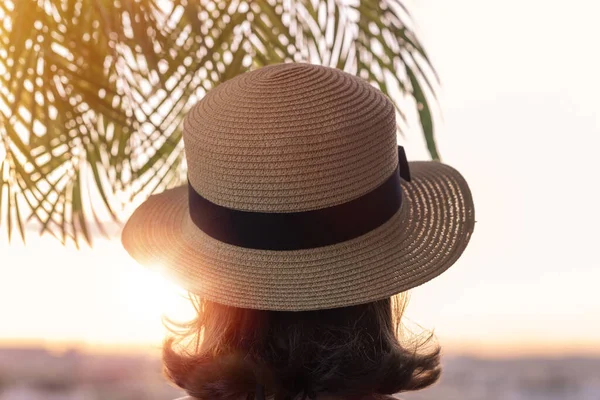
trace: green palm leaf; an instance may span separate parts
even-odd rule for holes
[[[435,94],[437,78],[421,45],[409,25],[411,18],[398,0],[290,0],[219,1],[75,0],[56,2],[48,0],[12,0],[0,4],[0,85],[0,224],[5,224],[9,237],[16,228],[24,240],[26,228],[31,225],[62,240],[91,243],[95,230],[102,231],[109,221],[122,222],[130,207],[150,194],[185,182],[185,169],[180,124],[187,110],[210,89],[222,82],[248,70],[272,63],[299,61],[317,63],[339,68],[367,79],[395,100],[400,122],[399,129],[404,131],[406,107],[400,108],[400,100],[413,99],[431,156],[439,160],[434,138],[429,99]]]

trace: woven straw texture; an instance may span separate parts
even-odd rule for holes
[[[239,210],[281,213],[312,210],[347,202],[370,192],[386,180],[398,165],[395,113],[393,104],[385,95],[363,79],[333,68],[303,63],[270,65],[238,76],[215,87],[190,111],[184,123],[184,141],[190,182],[196,191],[214,203]],[[278,251],[243,248],[215,240],[196,227],[189,217],[187,185],[152,196],[135,211],[126,224],[122,236],[123,247],[139,262],[164,270],[181,286],[210,300],[238,307],[294,311],[340,307],[382,299],[417,286],[439,275],[456,262],[468,244],[474,227],[474,208],[471,193],[465,180],[457,170],[440,162],[409,162],[413,182],[402,181],[403,205],[392,218],[371,232],[344,242],[312,249]]]

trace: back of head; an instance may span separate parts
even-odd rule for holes
[[[436,161],[408,161],[403,147],[398,145],[394,105],[388,97],[367,81],[339,69],[305,63],[284,63],[265,66],[239,75],[216,86],[189,111],[183,127],[188,183],[149,197],[131,216],[122,232],[122,244],[135,259],[150,266],[163,266],[173,280],[194,294],[198,313],[196,320],[174,328],[174,336],[165,343],[164,358],[167,375],[196,399],[227,400],[268,397],[277,400],[293,400],[305,397],[358,399],[424,388],[440,376],[438,347],[422,353],[418,343],[401,344],[399,331],[403,297],[394,297],[439,276],[458,260],[470,240],[475,224],[474,204],[468,183],[456,169]]]
[[[403,344],[400,335],[400,319],[404,305],[404,297],[397,296],[374,302],[341,308],[297,312],[256,310],[227,306],[193,297],[198,314],[196,319],[188,324],[172,325],[172,337],[167,339],[164,348],[165,372],[172,381],[197,399],[228,400],[252,398],[258,384],[264,391],[264,395],[278,400],[282,399],[324,398],[361,399],[423,388],[435,382],[440,375],[439,348],[435,346],[422,352],[423,346],[429,339]]]

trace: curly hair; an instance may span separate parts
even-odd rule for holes
[[[264,387],[264,395],[279,400],[314,398],[319,394],[350,399],[361,399],[425,388],[437,381],[441,373],[439,345],[427,346],[433,336],[410,341],[408,345],[401,342],[403,332],[401,318],[406,302],[406,296],[400,295],[374,302],[341,308],[294,312],[257,310],[231,307],[190,295],[198,316],[188,323],[176,323],[166,320],[170,333],[163,346],[164,372],[170,380],[193,397],[202,400],[233,400],[251,398],[258,382]]]

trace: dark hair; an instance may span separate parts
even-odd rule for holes
[[[263,384],[265,397],[272,396],[277,400],[313,397],[320,393],[354,399],[421,389],[434,383],[440,376],[440,348],[436,345],[424,352],[421,351],[433,336],[401,344],[401,318],[407,299],[401,295],[370,303],[341,308],[294,312],[253,310],[222,305],[190,295],[198,314],[190,323],[179,324],[166,320],[172,335],[166,339],[163,349],[164,370],[168,378],[191,396],[203,400],[224,400],[245,399],[254,392],[257,383]]]

